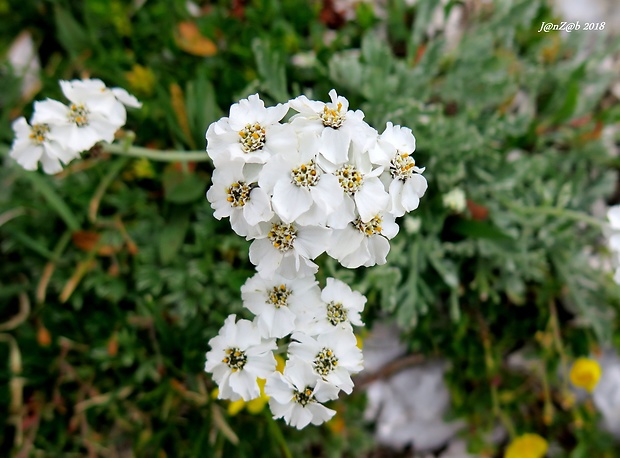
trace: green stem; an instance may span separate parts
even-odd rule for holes
[[[150,159],[155,161],[168,162],[200,162],[211,161],[206,151],[189,151],[167,150],[156,150],[130,145],[125,145],[114,143],[112,144],[103,144],[103,150],[109,153],[133,157]]]
[[[546,207],[542,206],[538,207],[525,207],[517,205],[505,201],[502,203],[515,212],[523,214],[538,214],[552,216],[563,217],[565,218],[583,222],[596,227],[602,227],[605,223],[605,221],[593,217],[581,212],[558,207]]]
[[[266,414],[268,427],[273,437],[281,448],[282,454],[285,458],[292,458],[292,454],[289,449],[283,434],[275,420],[271,416],[269,413]]]
[[[90,223],[96,223],[97,215],[100,203],[108,187],[125,166],[130,159],[129,157],[122,157],[115,163],[111,167],[108,172],[100,182],[89,204],[88,216]]]

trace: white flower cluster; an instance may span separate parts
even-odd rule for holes
[[[609,208],[607,212],[607,218],[609,222],[608,231],[608,241],[609,247],[613,254],[613,264],[616,270],[614,276],[614,281],[620,285],[620,205],[616,205]]]
[[[367,298],[331,277],[321,292],[314,276],[319,268],[312,260],[325,252],[348,268],[384,264],[390,248],[389,240],[400,230],[394,219],[416,208],[428,185],[411,155],[415,149],[415,139],[410,129],[388,123],[382,135],[363,120],[363,112],[349,110],[347,100],[331,90],[329,103],[310,100],[304,96],[267,108],[257,94],[232,105],[229,115],[210,125],[206,133],[208,153],[215,165],[211,187],[207,194],[217,220],[228,216],[234,231],[252,242],[249,255],[258,273],[242,287],[243,305],[256,316],[253,322],[229,316],[218,336],[211,340],[205,370],[212,373],[220,388],[219,398],[249,400],[261,395],[256,378],[267,378],[265,389],[273,415],[298,428],[327,421],[335,412],[323,406],[322,402],[336,398],[340,390],[350,393],[354,387],[350,376],[362,370],[363,360],[351,327],[363,325],[360,316]],[[289,341],[287,362],[282,374],[277,371],[273,351],[277,348],[276,338]],[[291,108],[295,113],[288,122],[281,122]]]
[[[46,174],[55,174],[62,170],[61,163],[66,165],[83,151],[88,150],[100,141],[112,142],[116,131],[126,123],[126,111],[125,106],[137,108],[141,107],[140,102],[125,90],[120,88],[107,88],[100,79],[85,79],[83,80],[59,81],[62,91],[69,101],[69,106],[52,99],[35,102],[34,109],[30,125],[23,116],[15,120],[12,126],[16,136],[9,155],[14,159],[26,170],[36,170],[40,161]]]
[[[261,396],[257,378],[266,379],[265,394],[270,396],[269,405],[276,418],[284,418],[286,422],[300,429],[311,423],[319,424],[331,418],[336,412],[320,404],[326,401],[336,399],[340,390],[351,393],[353,386],[352,376],[363,369],[362,355],[351,325],[363,325],[360,315],[367,299],[337,279],[328,278],[326,287],[321,291],[314,277],[304,277],[292,280],[276,275],[269,280],[257,274],[242,287],[243,305],[255,315],[254,321],[242,320],[236,321],[236,315],[229,316],[219,334],[209,342],[212,349],[207,354],[205,370],[212,373],[214,379],[219,386],[219,398],[248,401]],[[277,371],[273,351],[277,348],[276,339],[289,337],[287,362],[282,374]]]

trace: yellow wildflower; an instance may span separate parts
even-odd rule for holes
[[[155,178],[155,173],[153,167],[151,163],[148,159],[144,158],[140,158],[132,163],[132,168],[133,172],[137,178]]]
[[[153,93],[155,82],[155,75],[151,69],[137,64],[135,64],[130,71],[125,73],[125,77],[127,80],[132,91],[138,95],[149,96]]]
[[[598,362],[592,359],[582,357],[577,359],[574,363],[570,371],[570,381],[574,386],[585,389],[591,393],[596,386],[601,376],[601,368]]]
[[[513,440],[508,446],[505,451],[504,458],[541,458],[545,456],[548,448],[548,444],[546,440],[537,434],[528,433],[520,436]]]

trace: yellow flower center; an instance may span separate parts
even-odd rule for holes
[[[359,172],[355,166],[347,164],[338,169],[335,173],[341,187],[347,194],[352,195],[356,193],[361,187],[363,183],[363,175]]]
[[[71,104],[69,108],[70,110],[68,117],[69,121],[75,123],[79,127],[83,127],[89,124],[88,116],[90,112],[83,104],[75,105],[77,104]]]
[[[244,182],[242,181],[232,183],[230,187],[226,188],[226,192],[228,195],[227,200],[232,207],[243,207],[250,199],[250,194],[252,187]]]
[[[352,224],[361,232],[368,237],[375,235],[380,234],[382,230],[382,218],[378,215],[367,222],[362,222],[361,218],[357,218]]]
[[[390,172],[393,178],[398,179],[405,181],[412,176],[414,172],[415,162],[413,158],[408,154],[404,153],[402,154],[397,154],[392,160],[390,164]]]
[[[264,147],[265,141],[265,129],[258,123],[252,124],[247,124],[239,133],[239,141],[241,144],[242,148],[245,153],[249,153],[260,149]]]
[[[332,350],[328,348],[322,348],[315,358],[313,362],[313,366],[317,373],[322,376],[326,376],[336,368],[338,362],[338,358],[334,354]]]
[[[283,284],[278,286],[274,286],[268,297],[267,302],[273,305],[277,308],[283,307],[284,306],[288,306],[288,298],[291,293],[292,292],[285,287],[287,286]]]
[[[293,248],[293,243],[297,236],[297,232],[295,228],[292,224],[272,224],[272,230],[268,234],[268,238],[272,243],[275,248],[282,252],[285,252]]]
[[[332,301],[327,304],[327,318],[330,323],[334,326],[347,320],[347,312],[342,303],[337,303]]]
[[[291,173],[292,181],[296,186],[308,188],[316,185],[320,179],[320,175],[314,162],[315,161],[310,161],[309,163],[303,164],[299,167],[292,170]]]
[[[303,390],[299,391],[295,390],[293,398],[295,402],[299,404],[304,407],[311,402],[315,402],[313,394],[313,388],[307,385]]]
[[[36,145],[40,145],[47,139],[46,134],[51,130],[47,124],[34,124],[31,128],[31,132],[29,137]]]
[[[247,361],[247,357],[244,351],[239,350],[238,348],[229,348],[225,351],[226,355],[222,362],[226,364],[231,368],[232,372],[243,369]]]
[[[325,104],[323,111],[320,115],[321,120],[322,120],[325,127],[330,127],[334,129],[341,127],[345,119],[345,113],[341,113],[342,107],[342,103],[338,103],[336,109],[329,109]]]

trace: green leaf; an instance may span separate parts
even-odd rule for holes
[[[37,191],[48,203],[56,212],[72,231],[76,231],[80,229],[81,225],[78,219],[65,202],[50,185],[47,178],[44,177],[35,172],[23,171],[22,176],[30,180],[33,186]]]
[[[257,68],[263,84],[264,90],[277,101],[283,102],[290,98],[287,89],[286,75],[283,55],[271,46],[271,42],[267,39],[256,38],[252,42],[252,50],[255,56]]]
[[[206,183],[197,175],[193,173],[186,173],[172,168],[168,168],[163,175],[164,196],[167,201],[180,204],[189,203],[204,197],[205,193]]]
[[[75,57],[87,48],[89,44],[87,33],[69,11],[57,5],[54,9],[54,16],[57,34],[58,39],[66,50]]]
[[[480,238],[494,240],[512,240],[513,238],[495,226],[487,222],[461,219],[452,224],[451,229],[455,232],[466,237],[475,238]]]
[[[160,234],[159,239],[159,256],[161,261],[164,265],[168,264],[175,258],[183,243],[188,229],[191,210],[184,206],[174,206],[171,211],[166,224]]]
[[[31,249],[39,254],[45,258],[49,260],[54,260],[55,256],[46,246],[39,241],[21,232],[9,230],[10,235],[17,240],[25,246]]]
[[[585,65],[581,65],[572,74],[566,86],[562,87],[561,90],[565,95],[564,100],[561,106],[557,111],[553,119],[557,123],[561,123],[569,119],[575,111],[579,98],[581,81],[584,77],[585,73]]]

